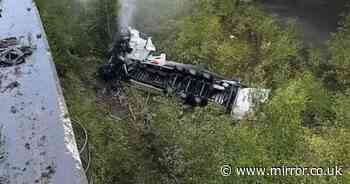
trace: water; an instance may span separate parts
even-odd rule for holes
[[[304,42],[306,46],[313,47],[324,47],[326,41],[330,39],[332,32],[336,32],[341,13],[346,9],[347,0],[336,0],[332,1],[326,0],[266,0],[263,2],[263,6],[266,11],[277,17],[284,22],[290,19],[295,19],[298,25],[302,31],[304,36]]]

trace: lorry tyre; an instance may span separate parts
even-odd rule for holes
[[[190,74],[194,76],[198,75],[197,74],[197,71],[193,69],[189,69],[188,72]]]
[[[184,68],[181,66],[176,66],[175,68],[179,73],[180,71],[180,73],[184,71]]]
[[[116,76],[114,72],[113,71],[112,66],[108,65],[104,65],[98,69],[98,73],[99,77],[103,79],[103,80],[107,82],[108,81],[113,80]]]
[[[202,74],[203,78],[204,78],[209,81],[212,81],[213,78],[212,75],[208,74],[209,73],[204,73]]]
[[[202,105],[202,101],[203,101],[201,97],[194,97],[194,100],[197,106],[198,104],[200,106],[201,103]]]
[[[181,99],[185,99],[184,100],[188,98],[188,95],[185,93],[181,93],[180,96]]]

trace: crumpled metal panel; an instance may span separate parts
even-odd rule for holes
[[[0,0],[0,7],[2,9],[0,21],[0,39],[11,37],[24,37],[33,44],[36,48],[30,56],[26,57],[26,61],[19,65],[7,67],[0,67],[0,174],[0,183],[13,183],[34,184],[38,183],[47,184],[83,184],[87,183],[86,177],[80,160],[72,128],[51,55],[39,14],[33,0]]]

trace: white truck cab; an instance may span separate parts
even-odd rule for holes
[[[255,111],[257,106],[260,104],[267,102],[268,98],[269,98],[270,90],[266,89],[248,88],[240,88],[237,93],[235,101],[233,104],[231,112],[231,116],[235,119],[239,120],[242,119],[247,115]]]

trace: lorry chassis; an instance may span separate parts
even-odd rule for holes
[[[155,49],[150,37],[148,37],[134,29],[129,28],[127,31],[121,32],[118,38],[114,43],[110,51],[111,56],[108,63],[102,66],[99,70],[99,74],[103,79],[107,81],[115,79],[132,83],[143,86],[147,89],[154,89],[166,94],[173,94],[181,99],[185,104],[193,106],[206,106],[209,102],[213,102],[225,107],[226,111],[234,114],[235,109],[239,109],[241,104],[236,100],[245,100],[244,105],[250,107],[250,102],[246,98],[242,98],[242,91],[246,93],[248,89],[239,80],[233,79],[227,79],[204,69],[201,69],[193,65],[179,63],[171,61],[167,61],[164,53],[159,56],[153,56]],[[240,119],[249,109],[245,108],[237,117]]]

